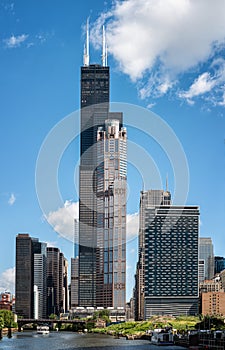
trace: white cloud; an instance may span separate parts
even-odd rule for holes
[[[136,238],[138,236],[139,226],[139,214],[137,213],[133,213],[135,214],[127,214],[127,241]]]
[[[155,106],[155,103],[149,103],[146,108],[151,109]]]
[[[23,35],[19,35],[17,36],[11,35],[11,37],[7,39],[4,40],[7,48],[12,48],[19,47],[28,37],[28,35],[26,34],[21,34]]]
[[[210,92],[212,89],[216,84],[216,80],[212,78],[210,74],[207,72],[204,73],[197,77],[194,82],[190,87],[188,91],[181,93],[180,92],[180,97],[182,97],[188,99],[188,100],[199,95],[201,95],[207,92]]]
[[[225,79],[225,61],[221,58],[213,61],[213,62],[209,68],[212,72],[205,72],[201,74],[196,78],[187,91],[183,91],[179,93],[179,97],[186,99],[191,105],[193,102],[193,98],[203,95],[211,94],[211,99],[215,105],[219,105],[224,106],[224,97],[225,93],[224,89]],[[217,89],[217,97],[214,93],[215,88]]]
[[[224,91],[222,96],[222,100],[220,101],[218,101],[217,105],[222,106],[224,106],[225,108],[225,91]]]
[[[46,218],[49,223],[54,229],[54,230],[62,236],[72,241],[73,241],[74,237],[74,219],[78,219],[79,213],[79,202],[73,202],[69,200],[65,200],[64,207],[60,208],[57,210],[49,213],[46,217]]]
[[[16,292],[15,291],[15,266],[14,268],[10,268],[4,271],[0,276],[0,292],[9,291],[12,293]]]
[[[101,41],[101,26],[106,21],[108,51],[115,59],[118,64],[119,69],[130,77],[132,81],[137,83],[141,98],[148,98],[154,88],[155,97],[158,97],[169,92],[177,81],[181,74],[186,72],[213,57],[216,50],[223,47],[225,42],[225,23],[224,18],[225,8],[225,4],[224,0],[217,0],[216,4],[210,0],[147,0],[143,1],[137,0],[120,1],[116,0],[110,11],[101,14],[93,26],[91,33],[91,40],[95,47],[99,48]],[[205,85],[209,85],[211,81],[207,81]]]
[[[74,237],[74,219],[78,219],[79,215],[79,202],[73,202],[69,200],[66,200],[63,207],[53,212],[50,212],[45,218],[57,233],[66,238],[73,241]],[[137,212],[133,214],[127,214],[127,240],[135,239],[138,235],[139,225],[139,216]]]
[[[15,203],[16,199],[15,195],[12,193],[8,201],[8,204],[11,206]]]

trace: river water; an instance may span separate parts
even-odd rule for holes
[[[123,338],[116,339],[111,336],[92,334],[82,334],[66,332],[53,332],[46,335],[38,335],[34,332],[23,332],[19,333],[14,333],[11,339],[4,337],[0,342],[0,350],[72,350],[79,349],[94,350],[98,349],[103,350],[114,350],[118,349],[123,350],[159,350],[159,346],[151,345],[149,341],[141,340],[127,340]],[[177,346],[167,346],[166,349],[171,350],[175,349],[178,350],[185,349]]]

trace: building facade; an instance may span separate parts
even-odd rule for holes
[[[225,258],[220,256],[215,256],[214,261],[214,268],[215,266],[214,272],[215,274],[219,273],[225,269]]]
[[[155,314],[162,315],[183,315],[181,314],[193,315],[198,313],[198,256],[199,208],[196,206],[156,206],[151,208],[147,208],[145,212],[144,262],[144,318],[147,319]]]
[[[21,316],[25,318],[32,318],[33,316],[34,301],[33,294],[33,290],[34,286],[33,281],[33,249],[32,238],[27,234],[18,234],[16,238],[16,272],[15,287],[16,303],[16,307],[15,305],[17,315]]]
[[[126,301],[126,206],[126,181],[127,177],[126,150],[126,128],[120,128],[120,120],[110,119],[105,120],[105,127],[99,127],[97,137],[97,158],[98,164],[96,172],[97,220],[97,239],[96,262],[96,305],[104,307],[125,307]]]
[[[76,218],[74,221],[74,256],[71,260],[71,270],[70,299],[70,308],[73,309],[79,305],[79,300],[78,296],[79,290],[79,222]]]
[[[71,309],[78,307],[79,303],[78,296],[79,276],[78,270],[79,268],[79,262],[77,257],[75,258],[71,258],[71,292],[70,301]]]
[[[34,318],[38,319],[42,318],[46,318],[47,314],[47,307],[46,303],[47,297],[47,276],[46,278],[47,270],[47,244],[42,242],[36,242],[36,246],[34,252]]]
[[[68,266],[67,261],[63,255],[58,248],[52,247],[48,247],[47,250],[47,315],[55,314],[58,315],[67,311],[68,309],[68,286],[67,282]]]
[[[150,190],[146,191],[141,191],[140,197],[139,216],[139,235],[138,239],[139,249],[139,254],[138,261],[136,269],[135,282],[135,320],[143,320],[145,316],[144,315],[145,296],[144,275],[145,257],[144,252],[145,254],[145,241],[146,219],[146,209],[153,208],[157,205],[163,206],[171,204],[171,195],[169,191],[159,190]]]
[[[0,310],[6,310],[11,311],[12,309],[12,305],[14,301],[11,294],[12,293],[6,292],[0,294]]]
[[[80,103],[81,107],[80,118],[80,157],[79,180],[79,273],[78,299],[80,307],[96,307],[96,296],[97,242],[97,233],[98,229],[97,214],[97,198],[96,194],[97,188],[96,176],[97,160],[97,132],[99,127],[104,127],[106,119],[118,119],[121,128],[123,118],[122,113],[109,112],[109,97],[110,73],[104,57],[102,65],[96,64],[89,64],[89,43],[88,41],[89,35],[87,27],[87,34],[86,47],[84,55],[84,64],[81,68],[81,89]]]
[[[214,276],[214,250],[212,240],[210,237],[200,237],[199,240],[199,260],[204,267],[204,279],[209,280],[213,278]]]
[[[225,292],[225,269],[223,270],[219,273],[219,274],[221,281],[222,288],[223,288]]]
[[[223,291],[219,291],[221,292],[210,292],[202,293],[201,297],[201,301],[202,315],[214,316],[218,315],[225,316],[225,292]]]
[[[16,238],[16,277],[15,281],[16,289],[16,301],[15,310],[18,316],[21,316],[25,318],[41,318],[46,316],[46,298],[47,288],[46,265],[46,244],[41,242],[36,238],[29,237],[29,234],[18,234]]]

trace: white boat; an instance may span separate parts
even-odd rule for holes
[[[154,329],[154,331],[152,333],[151,339],[151,343],[159,345],[166,345],[173,344],[173,334],[171,330],[163,329]]]
[[[37,326],[37,334],[48,334],[49,332],[49,326]]]

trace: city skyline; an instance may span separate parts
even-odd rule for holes
[[[146,15],[137,1],[127,1],[130,5],[121,17],[123,8],[118,5],[117,12],[110,2],[106,5],[104,1],[99,1],[97,5],[88,0],[85,4],[74,4],[70,0],[63,8],[59,2],[49,2],[43,5],[3,1],[0,8],[2,20],[0,49],[2,54],[1,76],[2,78],[1,91],[2,100],[0,112],[2,124],[1,151],[2,166],[0,200],[2,211],[0,225],[4,240],[1,250],[0,288],[12,288],[13,274],[15,263],[15,247],[14,240],[17,233],[24,232],[59,247],[68,259],[73,256],[73,244],[59,235],[53,229],[63,224],[61,219],[65,209],[76,212],[78,199],[74,193],[74,168],[79,158],[78,143],[71,143],[61,161],[59,172],[59,184],[65,207],[52,209],[46,221],[39,206],[35,189],[35,166],[39,150],[44,139],[53,126],[71,112],[79,108],[79,71],[82,61],[84,37],[81,33],[90,10],[91,43],[90,54],[93,62],[101,63],[101,53],[98,49],[98,42],[93,39],[94,29],[97,37],[103,14],[112,11],[113,17],[106,27],[109,48],[108,63],[111,68],[111,100],[139,105],[151,109],[169,124],[179,139],[186,155],[190,172],[190,183],[187,204],[199,205],[201,209],[201,236],[212,238],[215,255],[225,256],[223,244],[224,211],[225,207],[223,200],[225,189],[224,181],[225,149],[224,141],[225,135],[224,104],[222,86],[224,82],[224,26],[221,33],[218,29],[224,9],[222,2],[218,2],[217,8],[208,2],[200,3],[197,13],[193,20],[193,25],[200,39],[207,27],[202,17],[203,12],[215,14],[210,19],[214,30],[197,52],[198,36],[184,37],[193,40],[193,48],[185,58],[180,56],[180,62],[174,62],[179,68],[177,73],[172,63],[177,52],[182,49],[181,39],[177,38],[176,45],[169,40],[175,30],[167,21],[163,21],[163,15],[169,15],[169,9],[166,5],[161,11],[162,18],[158,15],[155,6],[153,13],[161,24],[161,29],[170,28],[162,43],[162,50],[151,40],[144,36],[140,26],[140,18],[146,21]],[[137,254],[137,215],[141,188],[140,181],[135,182],[136,173],[132,166],[128,164],[128,183],[130,194],[127,204],[129,219],[133,219],[133,225],[128,226],[128,253],[127,274],[129,281],[129,298],[134,281],[135,265]],[[143,48],[141,44],[137,51],[128,51],[125,43],[130,41],[118,35],[116,47],[113,27],[120,24],[121,32],[125,28],[130,17],[130,11],[136,2],[137,33],[141,33],[144,47],[151,47],[152,61],[148,49],[146,55],[148,62],[138,60],[143,57]],[[169,186],[173,195],[174,187],[172,170],[168,169],[163,157],[155,148],[154,142],[151,146],[151,155],[159,168],[164,184],[168,172]],[[195,7],[194,3],[190,1],[189,12],[183,4],[173,1],[176,6],[178,19],[182,8],[187,24]],[[151,28],[143,22],[153,34],[161,34],[160,28],[156,26]],[[129,136],[134,142],[142,144],[134,130]],[[161,59],[161,64],[153,64],[156,53]],[[163,62],[166,80],[162,82]],[[216,40],[221,47],[211,46]],[[167,75],[169,70],[175,80]],[[163,57],[163,49],[167,55]],[[147,0],[149,7],[152,2]],[[34,20],[37,15],[38,22]]]

